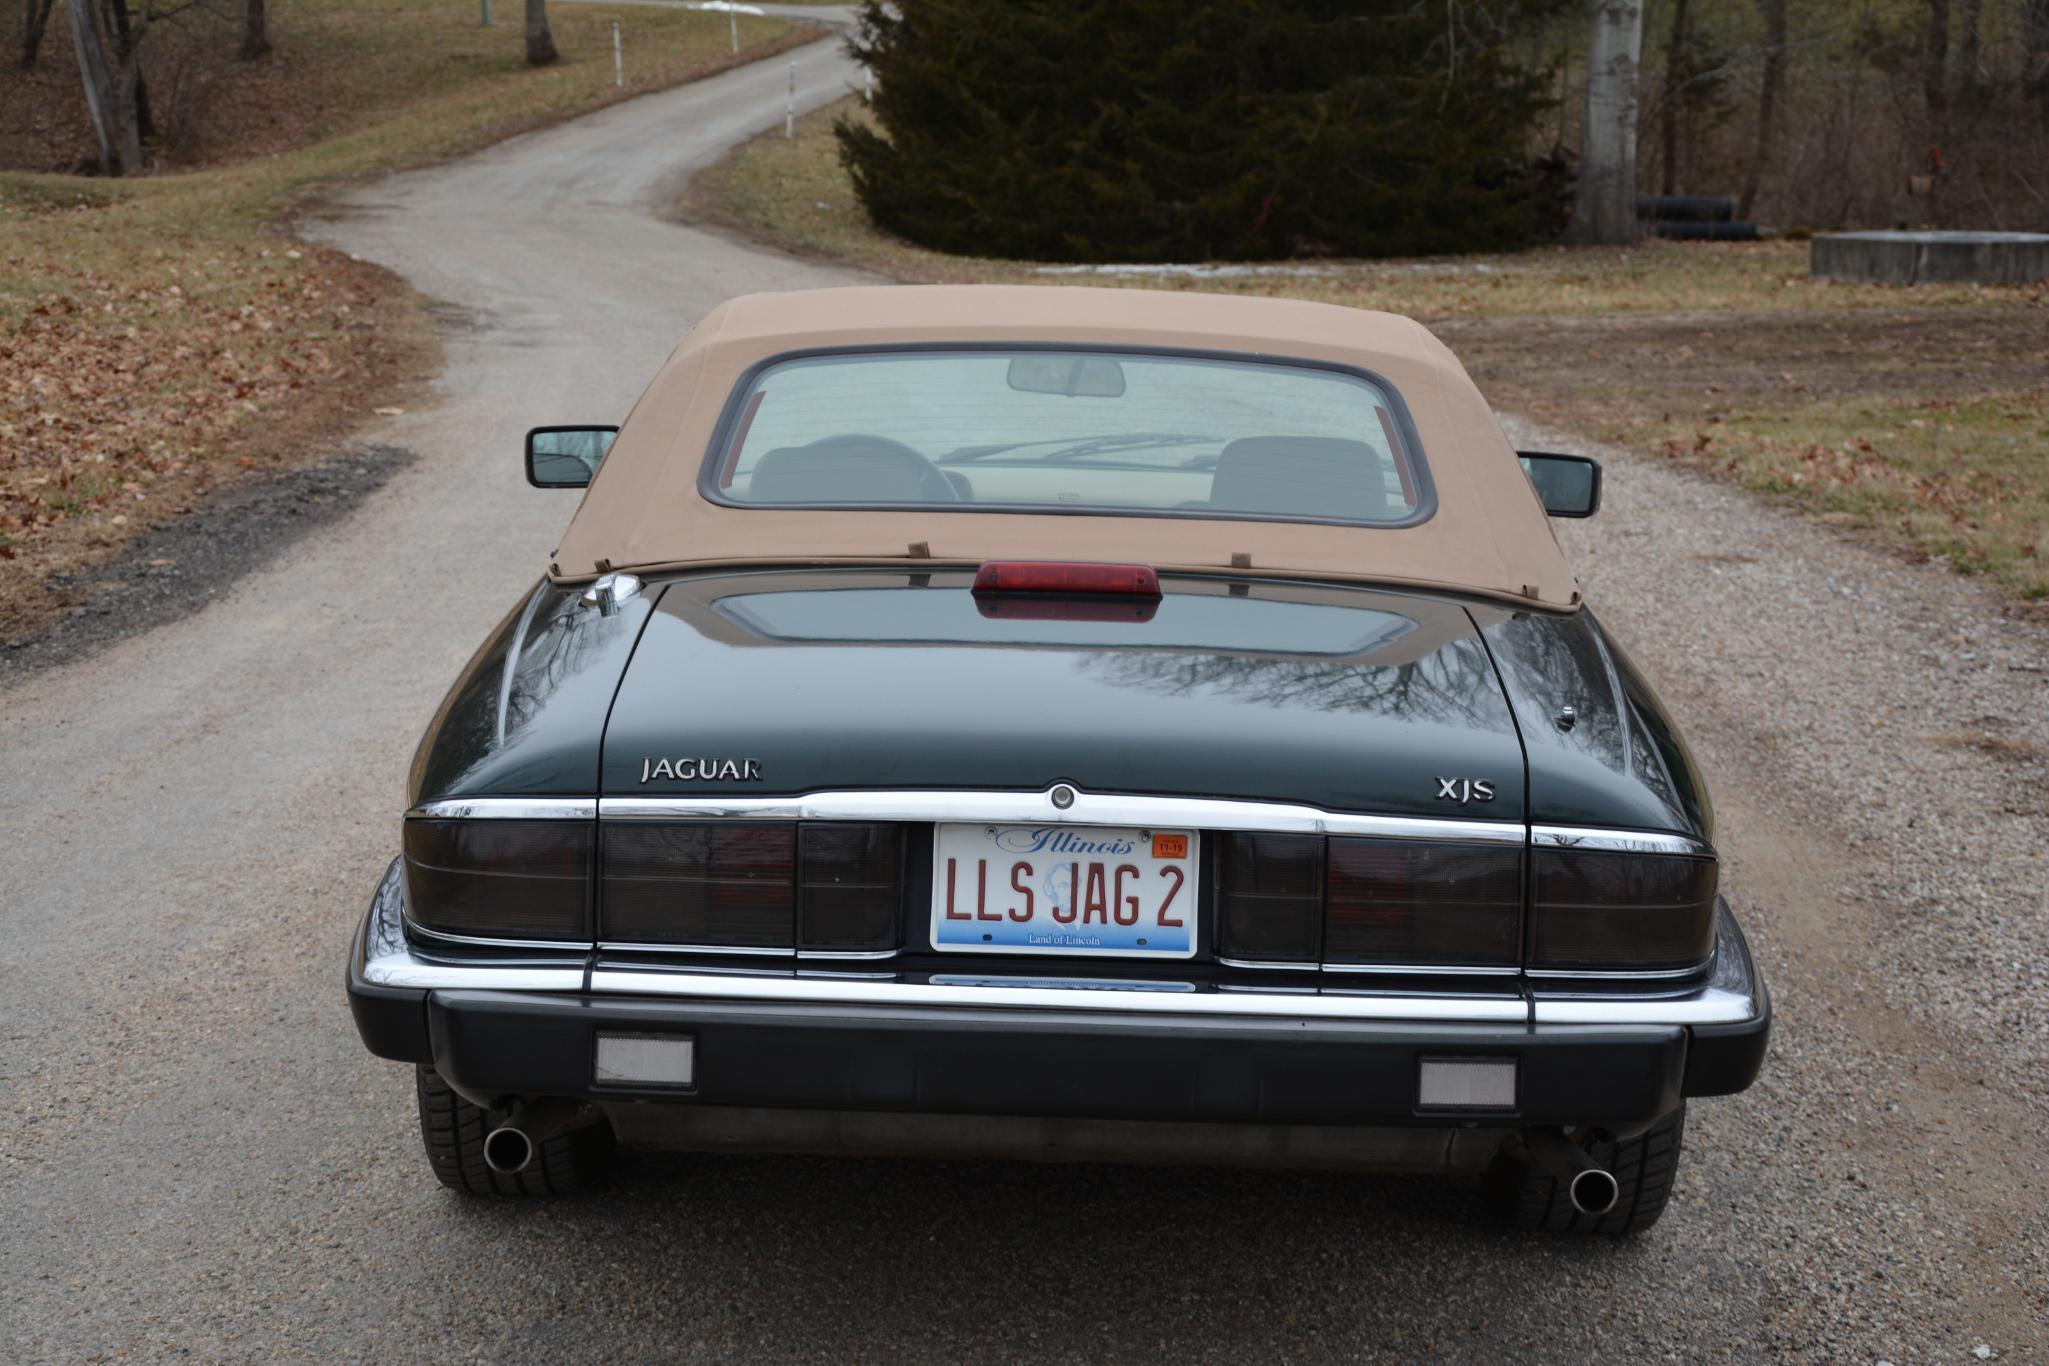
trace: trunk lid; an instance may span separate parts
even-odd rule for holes
[[[1271,800],[1362,812],[1494,820],[1523,819],[1523,757],[1513,720],[1472,618],[1456,601],[1346,587],[1166,575],[1157,609],[1148,616],[1125,599],[1094,599],[1072,619],[987,614],[968,570],[811,569],[691,575],[665,585],[622,681],[605,734],[601,788],[606,795],[773,795],[836,789],[1043,789],[1063,780],[1090,791]]]

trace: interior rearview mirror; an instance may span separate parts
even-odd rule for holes
[[[1008,363],[1007,382],[1011,389],[1023,392],[1058,394],[1070,397],[1121,397],[1126,391],[1125,377],[1120,363],[1113,358],[1052,353],[1017,355]]]
[[[1518,452],[1520,463],[1538,494],[1547,514],[1554,517],[1581,518],[1593,515],[1599,509],[1602,473],[1599,462],[1589,457],[1550,453]]]
[[[534,428],[526,436],[526,470],[529,483],[538,488],[579,488],[587,486],[618,432],[617,426],[551,426]]]

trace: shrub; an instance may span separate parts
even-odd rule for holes
[[[1572,0],[1467,0],[1456,6],[1398,0],[893,0],[866,0],[851,51],[875,71],[878,130],[844,119],[836,126],[842,157],[876,223],[924,246],[961,253],[1094,262],[1269,258],[1324,254],[1375,256],[1500,249],[1556,232],[1562,213],[1562,161],[1530,154],[1552,70],[1520,66],[1508,43]]]

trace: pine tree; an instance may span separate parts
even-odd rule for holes
[[[1247,259],[1326,254],[1377,256],[1507,248],[1556,232],[1563,201],[1558,164],[1532,156],[1532,137],[1552,73],[1520,66],[1511,51],[1519,26],[1569,8],[1571,0],[1468,0],[1454,8],[1402,0],[920,0],[867,0],[852,51],[875,70],[878,130],[846,119],[837,126],[842,158],[874,220],[914,242],[952,252],[1072,261]]]

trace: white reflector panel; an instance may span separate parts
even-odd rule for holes
[[[595,1081],[599,1084],[627,1084],[687,1087],[694,1083],[694,1039],[686,1036],[609,1034],[599,1033],[596,1046]]]
[[[1461,1058],[1424,1059],[1420,1064],[1418,1107],[1513,1109],[1516,1104],[1516,1062],[1511,1059]]]

